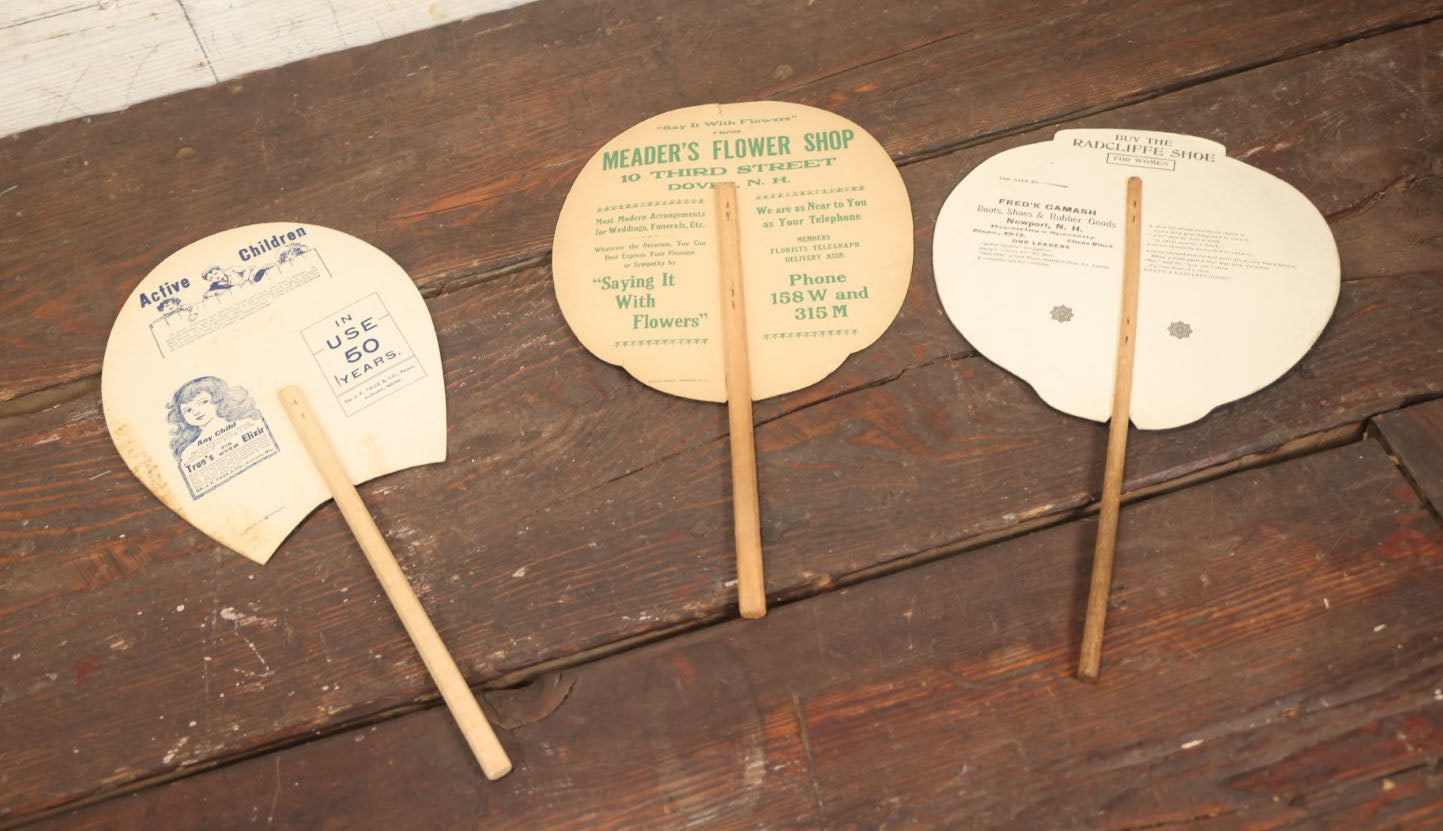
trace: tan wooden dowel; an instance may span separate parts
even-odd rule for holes
[[[752,404],[736,189],[732,182],[722,182],[715,185],[718,220],[718,234],[726,382],[730,437],[733,505],[739,605],[741,616],[760,619],[766,612],[765,587],[760,529],[759,493],[757,481]]]
[[[511,763],[468,686],[425,612],[342,465],[302,390],[294,385],[280,389],[279,396],[285,410],[402,622],[487,778],[495,780],[511,771]]]
[[[1132,176],[1127,183],[1122,305],[1114,386],[1114,398],[1106,457],[1105,472],[1093,565],[1078,673],[1082,680],[1095,681],[1099,678],[1102,647],[1109,596],[1120,506],[1129,422],[1136,335],[1140,262],[1142,180]]]

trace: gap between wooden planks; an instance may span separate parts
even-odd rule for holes
[[[1443,516],[1443,401],[1434,400],[1384,414],[1374,420],[1378,437],[1405,475],[1425,499],[1437,515]]]

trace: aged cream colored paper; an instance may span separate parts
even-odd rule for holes
[[[1190,424],[1216,407],[1260,389],[1288,371],[1313,344],[1333,312],[1339,292],[1339,262],[1335,243],[1323,217],[1301,193],[1280,179],[1226,155],[1223,145],[1193,136],[1130,130],[1063,130],[1053,140],[1010,149],[985,160],[958,185],[940,211],[934,243],[934,268],[943,305],[954,324],[982,354],[1030,383],[1047,403],[1064,412],[1103,422],[1110,417],[1120,312],[1125,183],[1130,175],[1143,178],[1140,288],[1131,416],[1137,428],[1158,429]]]
[[[913,243],[910,206],[902,179],[881,145],[853,122],[819,109],[776,101],[688,107],[653,117],[624,132],[599,150],[578,176],[558,218],[553,255],[556,294],[565,317],[583,344],[601,359],[622,366],[645,384],[680,397],[726,401],[713,183],[732,180],[738,187],[752,398],[760,399],[805,387],[826,377],[849,355],[874,342],[897,315],[910,279]]]
[[[445,457],[446,415],[439,349],[428,309],[406,272],[379,249],[339,231],[303,223],[269,223],[236,228],[197,241],[166,258],[136,287],[117,316],[107,345],[102,372],[103,407],[109,431],[125,463],[162,502],[217,541],[257,562],[265,562],[296,524],[330,496],[278,401],[277,390],[292,382],[304,388],[353,483]]]

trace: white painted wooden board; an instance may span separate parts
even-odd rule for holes
[[[291,0],[0,0],[0,136],[60,121],[115,110],[178,91],[209,85],[245,74],[518,5],[529,0],[329,0],[320,3]]]

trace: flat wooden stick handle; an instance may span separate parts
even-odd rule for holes
[[[1114,399],[1111,417],[1101,504],[1091,580],[1078,673],[1078,678],[1094,682],[1099,678],[1102,647],[1109,596],[1120,506],[1130,410],[1136,335],[1140,262],[1142,180],[1132,176],[1127,183],[1122,306],[1114,386]]]
[[[280,390],[279,396],[285,410],[402,622],[487,778],[495,780],[510,772],[512,765],[470,689],[410,586],[405,576],[348,476],[300,387],[292,385]]]
[[[736,191],[734,183],[722,182],[715,185],[716,196],[726,383],[728,407],[739,607],[742,617],[763,618],[766,610],[751,390]]]

